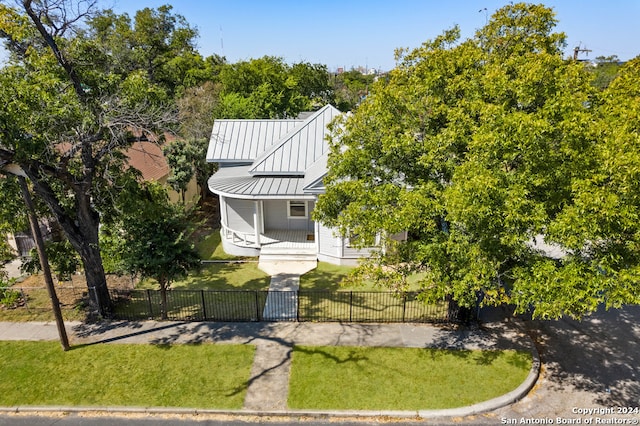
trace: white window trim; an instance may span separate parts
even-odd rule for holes
[[[308,219],[309,212],[308,209],[308,201],[300,200],[290,200],[288,201],[287,202],[287,218],[290,219]],[[292,201],[294,203],[304,203],[304,216],[291,216],[291,205]]]

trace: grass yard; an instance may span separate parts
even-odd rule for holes
[[[205,264],[198,271],[193,271],[184,279],[173,282],[171,286],[173,289],[190,290],[210,289],[215,290],[263,290],[268,289],[271,277],[259,269],[256,262],[250,262],[248,263],[225,263]],[[139,289],[159,289],[156,281],[151,279],[144,279],[135,287]]]
[[[205,264],[198,270],[193,271],[184,279],[172,283],[171,288],[182,290],[199,290],[203,289],[220,290],[263,290],[268,289],[271,277],[259,269],[256,262],[242,262],[236,263],[232,261],[251,260],[257,260],[257,258],[241,258],[226,254],[222,248],[220,232],[215,228],[211,233],[201,238],[195,246],[202,260],[221,260],[230,261],[226,263],[211,263]],[[136,285],[136,289],[158,289],[157,281],[150,279],[144,279]]]
[[[301,347],[294,347],[291,372],[288,405],[294,409],[414,410],[425,409],[441,409],[465,406],[494,398],[514,389],[522,383],[528,374],[532,364],[530,353],[511,351],[472,351],[404,348],[338,347]]]
[[[141,345],[107,344],[77,347],[67,352],[61,351],[59,342],[0,342],[0,406],[31,405],[118,406],[213,408],[242,409],[254,353],[254,345]]]
[[[317,268],[301,276],[300,283],[300,288],[307,290],[356,291],[389,291],[387,289],[375,284],[371,281],[366,281],[358,285],[347,286],[340,283],[355,267],[335,265],[324,262],[318,262]],[[409,291],[415,291],[419,290],[418,280],[425,274],[416,274],[408,277]]]
[[[195,245],[195,247],[199,254],[202,260],[228,260],[239,259],[236,257],[225,253],[222,247],[220,229],[213,229],[210,234],[202,237]]]

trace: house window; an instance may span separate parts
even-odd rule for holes
[[[307,201],[288,201],[288,218],[294,218],[292,219],[299,218],[304,219],[308,217],[307,206]]]

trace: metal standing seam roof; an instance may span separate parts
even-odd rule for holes
[[[235,198],[252,198],[285,197],[290,198],[298,196],[302,198],[306,198],[303,190],[304,186],[304,178],[300,176],[266,176],[256,177],[249,175],[248,170],[250,166],[236,166],[232,167],[222,167],[209,179],[208,184],[209,188],[214,192],[223,195],[229,195]]]
[[[327,168],[328,152],[327,152],[308,168],[305,173],[303,191],[306,193],[324,193],[324,184],[322,180],[327,173]]]
[[[262,153],[297,126],[304,121],[297,119],[273,120],[239,120],[221,119],[214,122],[207,154],[207,162],[252,162]]]
[[[302,125],[296,127],[257,158],[249,172],[255,175],[281,175],[302,174],[328,151],[328,143],[325,137],[328,132],[327,126],[334,117],[342,113],[331,105],[326,105],[304,121]]]
[[[247,199],[264,198],[291,198],[310,199],[315,194],[323,192],[322,178],[326,173],[328,143],[325,138],[329,122],[341,112],[332,106],[327,105],[303,120],[216,120],[213,130],[206,160],[223,163],[237,163],[234,165],[222,166],[208,181],[209,190],[221,195]]]

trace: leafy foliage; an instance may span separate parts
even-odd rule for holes
[[[17,164],[30,180],[37,197],[43,201],[63,229],[69,241],[81,258],[95,304],[103,312],[108,312],[110,305],[98,242],[98,228],[102,217],[113,212],[113,200],[131,177],[124,166],[123,150],[137,137],[163,133],[175,126],[174,95],[185,88],[200,84],[213,68],[194,51],[194,40],[197,34],[179,15],[172,15],[170,6],[162,6],[155,10],[147,8],[137,13],[133,23],[127,15],[117,15],[110,11],[97,11],[90,9],[96,3],[48,2],[25,0],[16,9],[0,3],[0,34],[10,52],[10,63],[0,70],[0,99],[5,107],[0,113],[0,162]]]
[[[123,213],[119,220],[103,231],[102,240],[108,264],[118,272],[124,272],[155,279],[159,284],[162,295],[163,316],[166,316],[166,291],[174,280],[186,276],[189,270],[194,268],[200,264],[199,257],[190,239],[193,230],[193,226],[180,206],[170,204],[165,190],[156,184],[150,184],[136,195],[126,194],[120,200]]]
[[[602,56],[596,57],[596,66],[590,69],[590,71],[594,77],[593,85],[602,90],[606,89],[616,77],[621,67],[619,59],[616,55],[606,57]]]
[[[579,316],[594,311],[600,303],[612,306],[640,301],[634,282],[638,283],[638,187],[638,106],[637,66],[629,65],[600,99],[583,64],[561,58],[565,34],[551,32],[556,22],[551,8],[520,3],[500,8],[474,38],[461,41],[456,27],[411,52],[399,51],[399,66],[391,72],[387,81],[378,81],[353,115],[334,124],[326,193],[320,197],[314,212],[315,219],[337,228],[342,235],[359,235],[358,246],[372,245],[378,233],[383,236],[382,250],[356,272],[395,288],[403,287],[409,274],[424,273],[421,283],[424,300],[433,301],[449,295],[463,306],[472,307],[480,294],[485,304],[514,303],[519,313],[531,309],[537,317]],[[553,259],[534,242],[538,240],[557,245],[566,255]],[[407,230],[408,240],[400,244],[390,237]]]
[[[368,92],[369,88],[374,82],[374,76],[370,75],[366,75],[356,70],[350,70],[337,75],[333,79],[332,84],[334,88],[336,107],[342,111],[349,111],[355,109],[358,104],[365,98]]]
[[[72,275],[77,272],[81,265],[81,261],[77,253],[66,239],[62,241],[49,241],[45,242],[45,250],[52,270],[55,274],[58,281],[70,281]],[[21,271],[33,274],[42,270],[42,269],[36,249],[31,250],[29,259],[22,264]]]
[[[266,56],[261,58],[227,65],[221,68],[219,79],[222,88],[219,104],[214,111],[214,117],[219,118],[277,118],[296,117],[299,112],[313,109],[321,106],[332,99],[332,92],[329,82],[329,75],[325,66],[316,64],[300,63],[289,66],[280,58]]]

